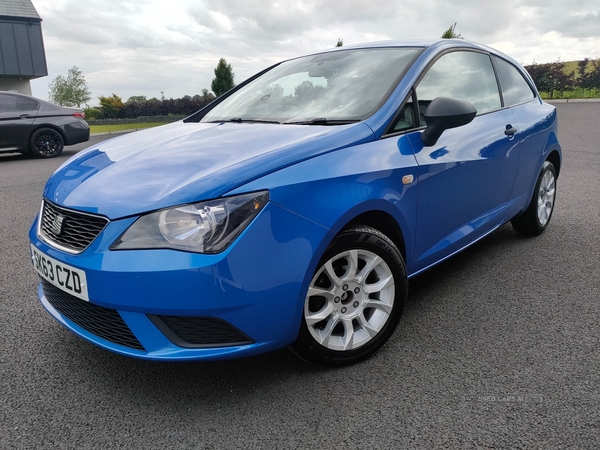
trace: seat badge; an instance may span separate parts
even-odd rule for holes
[[[62,234],[65,217],[62,216],[57,214],[53,221],[51,226],[51,230],[54,235],[59,236]]]

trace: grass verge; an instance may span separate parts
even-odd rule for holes
[[[159,122],[155,123],[141,123],[127,124],[105,125],[90,125],[90,131],[92,134],[99,133],[105,133],[118,131],[131,130],[146,128],[154,127],[166,124],[165,122]]]

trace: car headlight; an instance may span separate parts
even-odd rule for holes
[[[224,250],[246,227],[258,214],[270,199],[267,191],[253,193],[212,200],[194,204],[184,205],[151,213],[141,217],[128,228],[111,246],[110,250],[143,249],[151,249],[166,248],[201,253],[217,253]]]

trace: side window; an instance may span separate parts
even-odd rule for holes
[[[392,130],[393,133],[402,131],[410,129],[416,126],[413,97],[412,94],[401,109],[396,120],[396,122]]]
[[[37,102],[31,99],[24,98],[20,97],[18,97],[18,103],[19,111],[33,111],[37,110],[39,106]]]
[[[16,96],[10,95],[0,95],[0,112],[16,112],[18,111],[17,100]]]
[[[535,98],[535,95],[529,84],[517,68],[511,64],[500,58],[494,56],[494,63],[497,69],[499,79],[505,106],[509,107],[517,104],[526,102]]]
[[[468,51],[458,51],[443,55],[430,68],[417,87],[416,91],[423,125],[423,113],[428,104],[434,99],[441,96],[455,98],[468,101],[474,105],[477,110],[478,115],[501,108],[501,102],[495,75],[490,58],[487,54]]]

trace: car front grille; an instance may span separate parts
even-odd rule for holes
[[[107,218],[101,216],[78,212],[57,206],[45,199],[42,209],[39,231],[40,236],[49,244],[66,251],[70,253],[80,253],[85,250],[98,235],[99,235],[109,222]]]
[[[133,334],[116,310],[103,307],[87,302],[62,291],[53,285],[42,279],[42,286],[44,294],[49,303],[61,314],[85,330],[95,335],[113,343],[134,349],[141,350],[145,350],[143,346]]]
[[[179,316],[148,315],[149,318],[165,336],[175,344],[181,347],[190,348],[213,347],[222,347],[253,344],[254,341],[232,325],[225,321],[217,318],[209,317]]]

